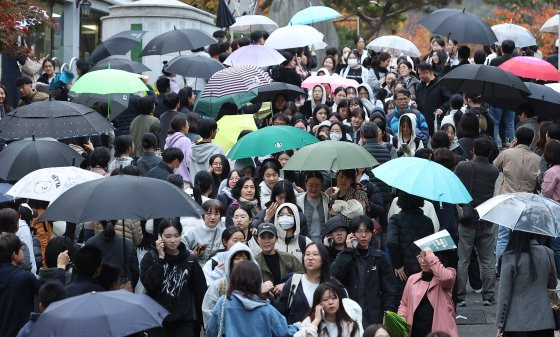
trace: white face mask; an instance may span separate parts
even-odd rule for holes
[[[336,141],[340,141],[342,138],[342,134],[340,133],[331,132],[329,135],[330,139]]]
[[[358,60],[356,59],[348,59],[348,64],[350,67],[354,67],[354,66],[358,65]]]
[[[294,217],[292,216],[279,216],[278,218],[278,222],[280,226],[283,230],[287,230],[293,227],[295,223]]]

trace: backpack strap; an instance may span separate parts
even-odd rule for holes
[[[305,252],[307,244],[306,237],[301,235],[298,235],[298,244],[301,251],[302,255],[306,253]]]
[[[303,274],[295,273],[292,276],[291,280],[291,284],[290,291],[288,299],[288,311],[289,311],[292,305],[293,301],[293,299],[295,295]]]

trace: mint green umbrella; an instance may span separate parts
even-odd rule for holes
[[[239,140],[233,147],[228,154],[228,158],[233,159],[237,159],[261,156],[289,150],[301,148],[307,145],[318,142],[318,139],[303,130],[290,126],[270,126],[250,133]]]
[[[221,108],[224,103],[231,103],[235,105],[238,110],[241,109],[244,104],[249,102],[254,99],[258,96],[258,89],[254,89],[249,91],[240,93],[236,93],[223,96],[216,96],[202,97],[200,93],[196,99],[193,110],[197,113],[209,117],[214,118],[218,115]]]
[[[339,170],[361,168],[371,168],[379,163],[369,152],[359,145],[350,142],[340,141],[326,140],[302,148],[293,155],[283,168],[284,170],[299,171],[332,170]]]

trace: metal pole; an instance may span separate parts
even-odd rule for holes
[[[556,41],[560,41],[560,11],[558,11],[557,14],[559,19],[558,28],[558,40]],[[560,62],[558,62],[558,69],[560,72]],[[559,48],[557,47],[559,46],[555,45],[556,48]],[[557,55],[559,54],[558,52]],[[559,43],[560,45],[560,42]]]
[[[356,19],[357,23],[357,34],[359,37],[360,33],[360,18],[361,17],[357,16],[357,21]]]

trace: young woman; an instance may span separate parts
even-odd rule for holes
[[[358,97],[360,100],[364,109],[367,110],[368,116],[372,114],[375,110],[381,111],[383,108],[383,101],[376,99],[374,92],[370,86],[366,83],[362,83],[357,87],[358,93]]]
[[[325,88],[321,85],[317,85],[313,87],[311,98],[305,101],[300,111],[307,119],[311,117],[313,112],[316,110],[316,105],[325,105],[327,98],[327,93]]]
[[[226,210],[228,209],[231,204],[236,199],[232,195],[232,190],[235,186],[238,180],[241,178],[242,174],[240,171],[234,169],[229,172],[227,179],[220,184],[219,190],[217,198],[222,204]]]
[[[225,267],[224,264],[229,251],[233,245],[239,242],[243,243],[245,240],[245,235],[243,231],[236,227],[232,226],[227,228],[222,232],[221,241],[224,248],[217,251],[215,255],[208,260],[203,267],[203,271],[206,279],[207,285],[222,278],[225,276],[224,271]]]
[[[328,195],[322,192],[322,187],[324,182],[324,178],[320,172],[316,171],[311,171],[307,173],[305,182],[306,192],[297,197],[297,203],[300,209],[302,209],[305,217],[307,221],[308,235],[311,240],[318,243],[322,241],[322,234],[328,219],[329,203],[329,199]]]
[[[437,51],[433,51],[431,57],[431,64],[433,69],[436,76],[436,77],[440,77],[445,74],[449,70],[449,66],[446,66],[446,64],[448,57],[444,50],[438,50]]]
[[[7,94],[7,90],[5,86],[1,84],[0,85],[0,119],[4,117],[8,113],[12,110]]]
[[[221,222],[221,218],[223,215],[223,208],[220,202],[216,200],[210,199],[202,204],[202,208],[206,212],[203,217],[204,223],[199,226],[188,227],[186,231],[183,235],[182,240],[186,246],[198,260],[199,264],[202,266],[208,261],[209,257],[224,247],[220,239],[223,231],[224,231],[224,226]]]
[[[209,167],[208,171],[211,173],[213,180],[213,190],[209,197],[215,199],[218,195],[220,191],[219,188],[221,184],[229,175],[230,171],[230,167],[229,162],[225,156],[221,154],[215,154],[210,157],[209,162]]]
[[[303,131],[309,131],[308,128],[307,122],[303,119],[298,119],[293,121],[292,126],[293,126]]]
[[[333,56],[326,56],[324,60],[323,59],[322,68],[328,69],[327,70],[330,72],[327,74],[324,75],[331,75],[335,72],[336,66],[336,62]]]
[[[42,64],[43,74],[37,79],[37,83],[38,82],[46,84],[50,84],[50,83],[55,76],[56,75],[55,70],[55,64],[53,60],[51,59],[45,59]]]
[[[270,201],[271,192],[275,184],[279,181],[280,177],[280,167],[275,159],[265,160],[262,165],[260,171],[260,175],[261,183],[259,184],[260,192],[260,205],[261,209],[264,209],[266,204]]]
[[[356,108],[352,110],[350,114],[351,118],[351,126],[352,142],[356,143],[356,145],[359,141],[360,137],[360,130],[361,126],[365,119],[365,115],[366,115],[364,110],[360,108]]]
[[[404,156],[408,156],[413,157],[416,151],[420,149],[424,148],[423,142],[418,138],[416,138],[416,127],[412,127],[417,125],[416,116],[414,113],[408,113],[405,109],[399,119],[398,136],[396,140],[397,142],[396,147],[394,143],[393,145],[397,148],[397,153],[399,157]],[[392,141],[395,142],[395,139]]]
[[[380,90],[385,82],[385,77],[388,72],[388,68],[391,62],[391,55],[386,52],[381,52],[372,58],[371,67],[369,71],[369,77],[370,81],[368,83],[373,91],[377,91]]]
[[[368,83],[369,79],[369,75],[367,69],[361,65],[360,55],[357,50],[353,50],[348,57],[348,66],[341,71],[340,76],[349,79],[356,80],[359,84],[364,83]]]
[[[213,182],[212,175],[206,171],[199,171],[194,178],[192,189],[193,189],[193,197],[196,202],[202,206],[205,201],[211,200],[210,196],[213,190]]]
[[[127,166],[132,165],[133,159],[131,156],[134,151],[134,145],[132,137],[129,135],[122,135],[115,138],[114,149],[115,149],[114,158],[109,164],[107,168],[107,172],[110,173],[117,168],[123,168]]]
[[[316,106],[315,107],[312,114],[312,120],[310,124],[311,132],[313,134],[315,134],[319,125],[325,121],[327,121],[328,117],[331,112],[331,109],[326,105],[324,104],[320,104]]]
[[[245,244],[251,247],[258,246],[258,245],[254,239],[253,231],[251,229],[251,225],[253,218],[250,207],[244,204],[236,204],[232,207],[236,210],[234,210],[232,218],[233,222],[233,226],[227,227],[228,228],[234,227],[240,230],[244,234],[245,238]]]
[[[179,148],[183,152],[184,158],[180,165],[175,172],[182,176],[185,182],[191,182],[192,180],[189,168],[191,147],[192,143],[187,136],[189,132],[189,125],[186,115],[180,114],[171,120],[171,126],[166,139],[164,149],[171,147]]]
[[[341,101],[345,100],[346,98],[346,93],[344,88],[343,87],[339,87],[335,89],[333,95],[334,99],[333,102],[332,107],[331,107],[333,111],[338,111],[337,108]]]
[[[364,331],[363,337],[391,337],[391,336],[384,325],[380,324],[375,324],[368,326]]]
[[[232,218],[234,210],[233,206],[236,204],[244,204],[248,206],[251,210],[252,216],[257,215],[261,209],[259,205],[259,190],[258,192],[256,181],[253,177],[246,176],[239,179],[236,184],[232,190],[232,195],[235,200],[228,208],[226,212],[226,226],[230,226],[234,224]]]
[[[346,132],[346,128],[340,122],[336,121],[337,122],[332,122],[330,127],[329,130],[329,136],[330,140],[340,141],[344,141],[348,142],[350,141],[349,137]]]
[[[343,300],[340,288],[330,282],[325,282],[318,286],[313,293],[313,300],[309,316],[303,320],[299,331],[293,337],[362,337],[362,326],[347,313]]]
[[[414,73],[412,64],[408,61],[401,61],[398,66],[399,79],[403,80],[405,84],[405,88],[408,89],[411,94],[411,98],[414,100],[416,99],[415,95],[416,87],[420,82]]]
[[[163,219],[159,224],[158,229],[159,238],[155,244],[155,248],[144,255],[141,265],[141,280],[149,296],[155,300],[169,311],[170,315],[165,318],[163,325],[155,335],[160,336],[198,336],[200,329],[201,308],[204,294],[207,288],[204,274],[195,257],[185,246],[181,241],[182,228],[180,224]]]
[[[336,185],[337,189],[329,188],[325,193],[330,196],[329,207],[329,215],[333,216],[338,215],[349,222],[351,220],[340,213],[337,213],[332,210],[332,206],[336,200],[341,200],[348,201],[352,199],[359,201],[363,208],[363,213],[364,215],[367,209],[368,201],[365,191],[357,189],[356,174],[356,170],[352,169],[347,170],[339,170],[336,176]]]
[[[186,86],[186,87],[181,88],[178,93],[179,103],[178,111],[185,113],[185,114],[192,111],[194,105],[195,97],[193,89],[190,87]]]
[[[346,99],[350,100],[351,99],[356,97],[357,95],[357,91],[355,87],[352,87],[350,86],[345,89],[346,97]]]

